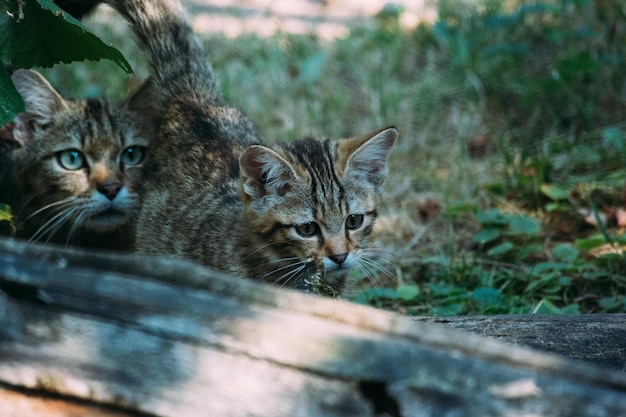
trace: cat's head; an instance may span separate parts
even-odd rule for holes
[[[343,288],[348,270],[360,264],[363,259],[364,245],[372,230],[377,214],[379,192],[388,171],[388,155],[397,138],[397,130],[389,128],[363,138],[346,139],[337,141],[308,139],[279,147],[274,150],[263,146],[251,146],[240,157],[242,197],[248,222],[257,239],[259,248],[272,263],[265,279],[281,285],[302,286],[296,281],[313,277],[320,278],[340,292]]]
[[[13,174],[22,198],[21,207],[14,207],[18,221],[32,222],[37,230],[32,238],[46,240],[64,228],[74,232],[80,228],[102,232],[112,231],[127,223],[137,211],[139,203],[138,190],[142,167],[148,144],[148,138],[139,132],[133,120],[133,116],[126,103],[113,103],[99,99],[75,100],[64,100],[38,72],[27,70],[18,70],[12,75],[12,79],[25,104],[25,111],[17,116],[14,123],[13,136],[20,146],[13,154]]]

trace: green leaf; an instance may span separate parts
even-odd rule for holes
[[[360,304],[369,304],[373,302],[378,302],[384,299],[393,300],[397,299],[397,294],[395,290],[391,288],[370,288],[359,291],[355,297],[353,301]]]
[[[589,250],[597,248],[603,245],[607,242],[604,236],[597,234],[585,239],[578,239],[575,241],[575,245],[578,249],[583,250]]]
[[[541,262],[536,264],[532,269],[532,275],[542,275],[547,272],[556,271],[568,271],[572,269],[572,265],[568,263],[562,262],[554,262],[549,261],[545,262]]]
[[[618,150],[623,150],[625,145],[626,139],[626,134],[620,129],[616,127],[605,128],[602,132],[602,137],[605,143],[609,145]]]
[[[59,8],[50,0],[29,0],[22,2],[15,0],[0,0],[0,31],[3,35],[0,41],[0,57],[4,63],[10,63],[21,68],[31,68],[36,66],[49,67],[59,62],[68,63],[75,61],[108,59],[114,62],[128,73],[133,73],[130,65],[118,50],[104,43],[96,36],[88,31],[82,24]]]
[[[494,247],[487,251],[487,255],[492,256],[497,256],[502,255],[511,251],[514,247],[513,243],[507,241],[500,244]]]
[[[561,312],[564,314],[580,314],[580,309],[578,304],[573,303],[561,308]]]
[[[553,253],[556,258],[561,261],[566,262],[573,262],[579,258],[580,251],[571,245],[569,244],[557,244],[553,249]]]
[[[624,302],[623,297],[622,299],[613,297],[604,297],[600,299],[598,303],[601,308],[606,311],[613,311],[618,309],[622,306]]]
[[[0,221],[12,221],[13,217],[11,211],[10,206],[9,206],[5,204],[0,204]]]
[[[463,303],[453,303],[433,308],[434,315],[439,316],[446,316],[459,315],[464,312],[465,307]]]
[[[399,285],[396,289],[397,298],[404,301],[409,301],[413,300],[419,296],[420,292],[420,288],[415,285]]]
[[[489,228],[481,231],[474,235],[472,239],[475,242],[482,245],[497,239],[501,236],[501,230],[496,228]]]
[[[509,226],[506,234],[519,235],[533,235],[541,233],[541,224],[540,220],[535,218],[520,215],[516,215],[509,218]]]
[[[568,189],[559,187],[553,184],[547,184],[545,183],[540,186],[540,191],[546,196],[551,199],[556,201],[560,200],[564,200],[569,198],[570,192]]]
[[[557,307],[547,299],[542,299],[538,305],[536,307],[533,313],[538,314],[562,314],[563,312],[562,310]]]
[[[473,297],[476,302],[483,306],[487,307],[491,306],[495,306],[501,303],[503,298],[501,292],[493,288],[487,287],[477,288],[477,289],[473,291]]]
[[[13,121],[16,115],[24,111],[24,103],[20,95],[15,88],[8,73],[3,66],[0,70],[0,126],[2,126]]]
[[[481,210],[477,212],[477,218],[480,223],[484,225],[503,226],[507,225],[508,221],[507,216],[502,213],[496,208],[492,208],[484,211]]]
[[[15,232],[15,227],[13,222],[13,218],[10,207],[5,204],[0,204],[0,236],[14,236]]]
[[[521,259],[526,259],[536,254],[541,253],[542,253],[544,249],[542,245],[538,243],[531,243],[526,245],[525,245],[520,248],[517,253],[518,258]]]

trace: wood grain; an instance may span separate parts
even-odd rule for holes
[[[176,416],[503,416],[518,415],[583,416],[626,416],[626,375],[505,343],[493,339],[365,307],[272,287],[215,272],[191,263],[164,258],[93,253],[0,240],[0,385],[5,415],[18,415],[26,392],[34,394],[34,405],[47,396],[75,407],[94,407],[89,415]],[[82,415],[74,411],[57,415]]]

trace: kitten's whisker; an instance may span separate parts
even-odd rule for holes
[[[30,237],[29,242],[36,242],[41,238],[49,234],[52,229],[55,228],[57,219],[61,217],[65,216],[65,212],[63,211],[58,213],[41,225],[35,233]]]
[[[251,255],[264,249],[269,246],[273,244],[275,242],[269,241],[260,245],[256,248],[250,252]]]
[[[61,227],[63,224],[73,217],[76,212],[80,210],[80,207],[74,206],[69,207],[65,208],[44,223],[33,235],[29,240],[33,242],[40,240],[42,237],[47,236],[47,239],[44,241],[47,243]]]
[[[281,285],[279,286],[284,287],[293,278],[299,274],[306,266],[306,264],[302,264],[294,269],[294,270],[288,272],[275,280],[274,281],[273,283],[276,284],[279,282],[283,281]],[[291,264],[294,265],[296,264]]]
[[[88,216],[88,214],[83,211],[79,211],[78,215],[74,218],[74,221],[68,233],[66,243],[68,245],[70,245],[73,239],[80,229],[81,226],[84,221]]]
[[[282,270],[289,268],[298,264],[298,263],[302,263],[304,267],[305,265],[303,262],[298,260],[298,262],[293,262],[276,269],[273,270],[260,277],[258,280],[262,280],[267,277],[276,273]],[[284,259],[280,259],[275,262],[280,262],[285,261]],[[290,259],[292,258],[287,258]]]
[[[371,259],[369,259],[366,257],[362,257],[361,262],[363,266],[367,266],[367,267],[380,272],[384,275],[389,277],[393,279],[395,279],[395,274],[394,274],[388,269],[380,263]]]
[[[391,261],[395,263],[399,263],[403,262],[403,258],[398,255],[396,251],[390,249],[377,247],[363,247],[362,249],[364,254],[368,255],[372,255],[386,262]]]
[[[378,279],[373,273],[370,267],[369,267],[365,264],[359,264],[358,267],[359,269],[373,286],[376,288],[378,287],[377,283]]]
[[[70,206],[74,203],[73,197],[68,197],[68,198],[51,203],[37,210],[30,215],[24,219],[24,221],[28,220],[37,215],[49,209],[54,208],[60,209],[62,210]]]
[[[276,260],[273,260],[269,262],[273,264],[288,261],[296,261],[301,259],[297,257],[290,257],[288,258],[284,258]]]

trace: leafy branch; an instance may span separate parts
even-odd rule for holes
[[[132,68],[120,51],[106,44],[74,18],[62,10],[50,0],[0,0],[0,58],[3,64],[0,70],[0,126],[12,121],[17,114],[24,110],[24,104],[21,97],[15,88],[4,66],[8,64],[21,68],[50,67],[57,63],[69,63],[74,61],[107,59],[113,61],[127,73],[132,73]]]

